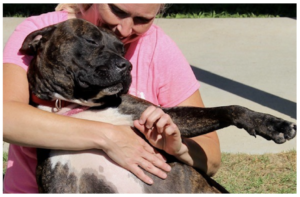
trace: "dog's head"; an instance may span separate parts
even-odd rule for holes
[[[102,98],[106,96],[125,93],[128,91],[131,81],[131,77],[130,72],[132,67],[129,61],[124,58],[124,47],[121,41],[117,39],[115,35],[107,30],[99,28],[89,22],[79,19],[71,19],[33,32],[27,36],[20,50],[21,53],[33,56],[31,63],[28,70],[28,79],[31,92],[41,99],[46,100],[62,99],[88,106],[97,106]]]

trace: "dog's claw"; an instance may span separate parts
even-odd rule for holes
[[[289,140],[293,139],[296,135],[297,131],[296,126],[296,124],[277,118],[276,118],[269,116],[268,115],[267,121],[263,124],[261,126],[262,129],[260,130],[258,134],[266,139],[270,139],[274,141],[275,143],[280,144],[284,143],[288,140]],[[263,126],[264,124],[266,129],[263,129]],[[272,126],[267,126],[267,125],[271,125]]]
[[[256,134],[255,129],[251,129],[249,132],[249,134],[255,137],[256,139]]]
[[[291,127],[290,132],[288,132],[284,133],[284,135],[285,139],[289,140],[293,139],[296,135],[297,128],[295,127],[297,127],[295,123],[294,125],[293,123],[289,126]]]
[[[246,122],[244,118],[239,122],[238,126],[242,125],[243,128],[251,135],[255,137],[258,135],[266,139],[267,140],[273,140],[275,143],[280,144],[292,139],[296,136],[297,131],[297,127],[295,123],[290,122],[274,116],[257,112],[252,112],[249,116],[249,118]],[[246,114],[249,112],[245,113]]]

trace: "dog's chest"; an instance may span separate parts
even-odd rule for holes
[[[73,114],[69,116],[76,118],[89,120],[103,122],[110,123],[116,125],[126,125],[133,126],[133,119],[131,115],[129,115],[123,114],[119,112],[118,108],[108,108],[101,110],[93,109],[89,109],[81,111],[77,113],[73,113],[70,111],[75,110],[74,107],[76,105],[70,105],[60,110],[58,114]],[[51,112],[53,109],[51,107],[43,106],[39,105],[38,108],[43,110],[46,111]]]
[[[83,193],[82,192],[81,188],[87,185],[95,184],[96,182],[100,183],[97,187],[100,185],[104,186],[109,189],[110,192],[125,193],[139,193],[143,192],[143,185],[140,180],[135,177],[131,173],[115,164],[103,151],[99,150],[75,151],[77,152],[69,151],[58,151],[52,150],[50,153],[50,157],[48,161],[48,167],[52,174],[58,174],[57,176],[53,176],[53,182],[65,182],[59,179],[68,179],[72,176],[76,177],[73,185],[77,188],[77,192]],[[111,123],[121,125],[132,125],[132,117],[128,115],[120,114],[117,108],[110,108],[103,110],[86,110],[72,115],[72,117],[77,118]],[[40,106],[41,109],[48,111],[50,109]],[[65,108],[61,111],[63,112],[71,109]],[[86,183],[90,181],[93,183]],[[66,174],[63,177],[62,174]]]

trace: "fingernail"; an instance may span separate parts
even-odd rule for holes
[[[170,167],[168,164],[167,171],[171,171],[171,166]]]
[[[148,182],[149,184],[153,184],[153,180],[151,179],[149,179]]]
[[[143,120],[139,119],[139,123],[142,124],[144,124]]]

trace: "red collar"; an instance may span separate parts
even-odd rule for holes
[[[41,105],[51,107],[57,110],[52,110],[54,111],[58,114],[66,116],[71,116],[81,112],[89,108],[90,107],[84,106],[82,106],[65,101],[61,100],[59,100],[59,105],[58,102],[57,104],[58,100],[54,101],[49,101],[43,100],[32,94],[31,95],[31,101],[35,103]],[[63,108],[67,106],[69,106],[68,109],[60,110]]]
[[[43,100],[39,98],[33,94],[31,94],[31,100],[33,103],[41,105],[55,108],[56,106],[56,102],[58,101],[54,100],[56,101],[51,101]],[[70,102],[65,101],[61,100],[60,103],[61,101],[61,108],[67,106],[71,104]]]

